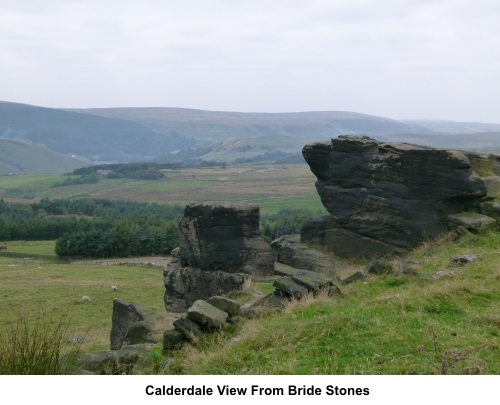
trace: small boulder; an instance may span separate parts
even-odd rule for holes
[[[187,315],[188,319],[197,323],[203,329],[208,330],[219,329],[223,327],[226,323],[229,314],[221,310],[205,301],[201,300],[197,300],[187,311]]]
[[[189,341],[196,342],[202,335],[203,337],[203,332],[197,324],[191,320],[185,317],[182,317],[173,322],[174,329],[179,332],[185,336]]]
[[[275,287],[285,295],[288,296],[299,298],[305,294],[308,293],[309,289],[299,284],[293,280],[289,277],[283,277],[274,281],[273,286]]]
[[[461,226],[474,233],[478,233],[484,230],[491,229],[495,227],[497,223],[495,219],[485,215],[473,212],[463,212],[447,216],[447,223],[450,228],[456,228]]]
[[[228,298],[217,296],[207,298],[207,302],[220,310],[226,312],[230,316],[235,316],[239,315],[240,305],[237,301]]]
[[[393,268],[392,264],[388,261],[384,259],[379,259],[374,262],[368,265],[365,270],[370,274],[380,275],[389,274],[393,272]]]
[[[328,277],[322,274],[311,271],[305,270],[300,270],[297,274],[291,277],[293,281],[302,286],[308,289],[308,291],[316,291],[321,288],[333,285],[333,281]]]
[[[362,271],[358,271],[356,272],[350,276],[349,276],[341,281],[342,284],[346,285],[362,279],[366,278],[366,274]]]
[[[468,254],[464,255],[460,255],[452,256],[450,259],[450,264],[453,266],[463,266],[467,264],[471,263],[481,258],[481,255],[471,254]]]
[[[186,336],[177,330],[173,329],[174,330],[167,330],[163,332],[163,337],[162,342],[163,350],[177,350],[181,348],[186,341]]]

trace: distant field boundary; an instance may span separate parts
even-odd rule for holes
[[[53,255],[34,254],[30,254],[19,252],[0,252],[0,257],[5,257],[33,259],[38,259],[46,261],[49,261],[53,263],[69,263],[74,259],[66,257],[60,257]]]

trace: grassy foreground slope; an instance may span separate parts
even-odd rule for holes
[[[174,372],[185,374],[500,374],[500,250],[500,233],[480,236],[472,243],[465,240],[457,244],[442,240],[439,244],[429,244],[415,251],[407,258],[418,271],[418,276],[372,276],[363,281],[344,286],[342,297],[333,300],[325,297],[302,302],[293,302],[281,313],[263,313],[260,318],[248,321],[233,330],[210,336],[196,348],[189,346],[179,353],[175,353]],[[483,254],[481,259],[466,266],[450,268],[450,256],[465,253]],[[441,270],[451,270],[453,275],[433,280],[432,275]],[[354,271],[359,264],[349,269],[346,274]],[[231,337],[238,342],[228,344]]]
[[[490,233],[457,242],[447,239],[425,244],[404,258],[419,274],[415,276],[375,276],[341,287],[343,294],[335,299],[323,297],[290,303],[282,312],[262,312],[255,319],[243,321],[220,332],[209,335],[196,346],[186,345],[182,351],[165,353],[165,361],[171,365],[165,372],[183,374],[500,374],[500,233]],[[35,259],[31,261],[3,256],[0,252],[0,330],[13,324],[21,308],[33,321],[42,312],[47,318],[68,320],[70,327],[68,339],[89,330],[83,349],[92,351],[108,347],[113,297],[163,312],[163,281],[161,268],[148,266],[85,264],[55,264]],[[462,267],[450,266],[450,256],[458,254],[480,254],[481,259]],[[342,266],[338,273],[343,278],[364,267],[366,263],[357,261]],[[17,250],[38,249],[35,241],[32,246],[20,246]],[[82,295],[92,296],[92,303],[82,303]],[[438,271],[448,271],[442,279],[433,277]],[[270,284],[256,284],[261,290],[270,290]],[[112,291],[110,285],[119,285],[119,291]]]

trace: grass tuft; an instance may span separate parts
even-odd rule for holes
[[[74,374],[77,370],[75,366],[78,355],[83,339],[78,339],[73,343],[67,343],[68,323],[61,320],[56,322],[46,319],[43,315],[39,316],[35,322],[29,323],[24,313],[20,312],[16,322],[0,333],[0,374],[19,375],[51,375]]]

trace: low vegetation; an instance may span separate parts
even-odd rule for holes
[[[342,286],[342,296],[332,299],[322,296],[290,301],[282,312],[261,311],[255,319],[243,321],[215,334],[208,334],[197,346],[187,345],[180,351],[161,354],[157,347],[150,355],[156,368],[147,372],[186,374],[496,374],[500,373],[499,318],[500,287],[499,258],[500,234],[494,232],[455,240],[448,238],[424,244],[406,257],[393,261],[396,266],[403,262],[417,270],[418,276],[402,275],[370,276],[364,280]],[[88,337],[82,341],[83,349],[92,351],[109,347],[112,299],[116,297],[159,311],[163,310],[163,285],[161,268],[149,266],[104,266],[100,264],[49,264],[35,259],[29,262],[0,255],[0,304],[5,308],[23,307],[30,325],[37,320],[41,307],[50,319],[61,319],[69,324],[65,340],[82,335],[82,331],[90,328]],[[459,254],[477,254],[481,259],[464,266],[453,267],[449,257]],[[1,312],[0,330],[4,331],[17,325],[17,310]],[[356,261],[345,264],[337,273],[342,279],[363,268],[367,262]],[[82,295],[91,296],[92,302],[82,303]],[[270,284],[261,284],[259,288],[269,291]],[[118,285],[118,291],[111,291],[112,285]],[[445,269],[444,276],[435,276]]]
[[[81,345],[85,335],[70,344],[67,343],[68,323],[60,319],[56,321],[46,319],[42,313],[33,321],[29,322],[24,314],[20,312],[15,323],[8,326],[4,330],[0,330],[0,374],[17,375],[50,375],[73,374],[78,373],[77,360]]]
[[[418,272],[418,276],[372,276],[362,281],[342,287],[343,295],[335,301],[322,296],[301,301],[291,301],[282,312],[261,313],[260,317],[230,328],[218,334],[207,336],[199,346],[187,346],[183,351],[167,353],[175,358],[169,372],[184,374],[499,374],[500,350],[499,344],[500,322],[499,312],[500,293],[499,252],[495,247],[500,245],[500,234],[496,233],[457,243],[447,240],[422,246],[407,258]],[[431,278],[438,270],[449,269],[449,256],[464,253],[482,254],[482,259],[463,267],[452,268],[453,276],[438,279]],[[343,275],[349,274],[363,265],[359,263],[346,268]]]
[[[162,255],[169,255],[172,249],[179,245],[177,225],[183,213],[181,206],[174,206],[144,203],[86,199],[62,200],[43,199],[35,204],[6,203],[0,199],[0,241],[19,240],[40,240],[57,238],[55,253],[62,257],[99,258]],[[262,219],[262,235],[269,242],[285,234],[299,233],[305,221],[320,215],[319,211],[307,209],[280,209],[277,213],[264,215]]]

